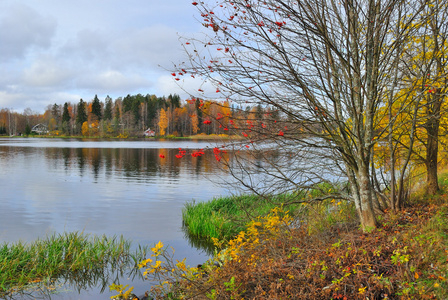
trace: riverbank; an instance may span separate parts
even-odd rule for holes
[[[325,216],[318,214],[310,217],[309,222],[298,223],[281,209],[276,209],[269,215],[247,224],[247,229],[228,242],[224,250],[216,254],[212,261],[196,268],[187,269],[182,265],[173,270],[164,269],[162,262],[156,267],[150,263],[146,267],[149,272],[160,275],[174,275],[172,281],[166,277],[161,285],[154,287],[153,292],[157,297],[170,295],[171,299],[181,299],[195,295],[195,299],[368,299],[448,299],[448,199],[447,188],[445,184],[440,194],[429,199],[422,195],[413,199],[407,208],[398,212],[386,212],[379,220],[379,227],[366,234],[359,229],[357,222],[331,222],[327,220],[345,212],[331,211]],[[157,255],[156,260],[162,261],[162,255]],[[219,247],[223,241],[214,240]]]

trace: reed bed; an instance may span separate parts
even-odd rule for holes
[[[49,236],[30,243],[5,243],[0,246],[0,298],[10,296],[16,293],[22,293],[37,286],[43,289],[51,288],[56,282],[69,282],[76,285],[81,289],[95,285],[100,280],[105,286],[111,273],[122,272],[126,269],[135,268],[146,255],[146,249],[141,247],[131,254],[131,243],[120,237],[93,236],[77,232]]]

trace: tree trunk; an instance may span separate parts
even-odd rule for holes
[[[368,231],[376,227],[377,223],[373,206],[372,189],[371,184],[367,166],[362,166],[358,172],[359,187],[359,191],[360,199],[359,198],[360,206],[358,212],[360,217],[361,225],[363,231]]]
[[[368,168],[362,167],[356,171],[356,175],[352,170],[348,170],[348,174],[352,195],[358,215],[360,219],[361,227],[364,232],[368,232],[369,231],[377,226],[377,221],[376,221],[372,198],[372,191],[369,174],[368,172]]]
[[[438,160],[438,133],[435,136],[428,134],[427,153],[426,161],[425,163],[427,172],[427,176],[426,191],[428,194],[433,195],[439,191],[438,180],[437,162]],[[437,127],[437,133],[438,129]]]
[[[426,158],[425,162],[427,174],[426,192],[431,195],[435,194],[439,191],[437,166],[438,162],[438,141],[440,121],[440,112],[442,101],[438,96],[432,105],[432,111],[429,119],[425,125],[428,137],[427,136],[426,151]]]

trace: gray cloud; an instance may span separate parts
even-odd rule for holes
[[[105,71],[88,74],[79,79],[77,83],[79,87],[90,89],[90,90],[104,93],[122,93],[124,94],[129,93],[127,91],[138,89],[143,86],[149,87],[151,85],[149,80],[141,76],[134,74],[126,74],[116,70],[107,70]]]
[[[147,27],[129,32],[121,37],[115,40],[112,47],[120,60],[127,65],[155,68],[159,68],[159,65],[171,64],[171,61],[178,59],[180,47],[179,45],[177,32],[172,28],[162,25],[154,25],[156,26]]]
[[[194,8],[188,0],[154,1],[130,0],[125,2],[117,0],[80,1],[74,2],[43,0],[37,2],[22,0],[2,0],[0,5],[0,108],[7,107],[20,111],[28,107],[35,111],[43,112],[48,104],[91,98],[96,94],[116,98],[127,94],[146,93],[161,95],[182,92],[176,85],[160,79],[169,74],[164,68],[169,68],[185,59],[185,54],[182,50],[177,32],[192,32],[203,29],[193,18]]]
[[[60,59],[66,59],[68,56],[75,63],[83,62],[84,65],[90,65],[95,62],[107,61],[109,57],[108,53],[109,51],[110,37],[103,33],[101,33],[97,30],[89,29],[82,29],[73,37],[68,39],[65,45],[58,49],[58,55]]]
[[[0,15],[0,59],[4,61],[10,58],[22,58],[31,47],[48,48],[51,44],[51,40],[55,33],[56,27],[56,22],[54,18],[40,15],[37,11],[23,4],[14,4],[8,11]]]

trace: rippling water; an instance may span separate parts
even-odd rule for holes
[[[181,212],[185,203],[192,200],[205,201],[215,197],[230,193],[213,182],[214,178],[222,175],[214,165],[214,157],[212,151],[207,151],[203,157],[193,157],[188,154],[180,159],[175,157],[180,148],[190,150],[213,147],[209,142],[185,141],[94,141],[51,139],[13,139],[0,139],[0,242],[31,241],[49,234],[76,231],[100,235],[122,235],[135,244],[152,245],[160,240],[176,249],[176,257],[187,257],[187,264],[195,265],[208,258],[205,253],[191,246],[181,230],[182,223]],[[54,296],[50,299],[108,299],[110,295],[106,293],[98,296],[99,291],[95,289],[80,294],[67,292]],[[143,292],[149,287],[143,282],[132,282],[137,291]],[[164,159],[160,158],[160,154],[166,155]]]

